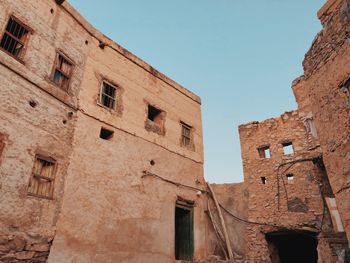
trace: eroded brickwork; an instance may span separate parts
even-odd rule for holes
[[[350,160],[349,152],[350,148],[349,133],[350,135],[349,101],[348,80],[350,76],[350,44],[349,40],[350,28],[350,4],[348,0],[342,1],[330,1],[320,10],[319,15],[324,27],[317,37],[310,50],[306,55],[304,62],[305,74],[300,81],[303,88],[294,87],[295,93],[301,93],[296,98],[308,97],[310,101],[310,109],[314,116],[315,123],[319,137],[319,141],[322,148],[324,161],[332,188],[336,198],[339,210],[348,238],[350,237]]]
[[[280,231],[285,232],[292,231],[314,233],[332,232],[332,228],[329,213],[326,207],[323,190],[319,185],[326,175],[318,163],[321,154],[320,147],[313,147],[318,144],[316,139],[309,128],[308,123],[304,122],[297,111],[285,113],[278,118],[271,119],[261,122],[255,122],[239,126],[245,181],[249,192],[248,209],[248,220],[257,224],[248,224],[246,230],[247,247],[246,254],[247,259],[251,261],[268,262],[273,261],[271,245],[266,238],[266,234]],[[325,259],[320,258],[321,262],[329,262],[332,257],[329,253]],[[261,149],[268,149],[270,154],[261,155]],[[324,239],[320,234],[319,239]],[[332,261],[336,261],[336,257]]]

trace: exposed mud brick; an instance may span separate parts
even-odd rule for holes
[[[33,258],[33,257],[35,254],[35,252],[31,251],[21,251],[23,252],[19,252],[15,254],[16,259],[21,260],[25,260]]]
[[[309,208],[308,207],[300,198],[296,197],[289,201],[288,202],[288,210],[292,212],[299,212],[304,213],[308,212]]]

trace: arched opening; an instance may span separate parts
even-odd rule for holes
[[[318,243],[316,234],[311,232],[297,231],[278,231],[266,234],[266,239],[269,245],[270,255],[272,263],[291,263],[300,262],[317,263],[318,257],[317,251],[317,247]]]

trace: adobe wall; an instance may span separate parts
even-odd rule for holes
[[[349,119],[349,94],[342,84],[350,75],[350,59],[349,55],[350,49],[349,41],[350,27],[350,2],[345,0],[339,1],[328,1],[318,14],[324,28],[316,37],[312,46],[306,55],[303,63],[305,72],[301,80],[302,84],[305,88],[300,91],[300,95],[297,98],[298,104],[301,97],[308,97],[310,101],[310,109],[313,114],[321,147],[323,151],[323,157],[331,185],[336,198],[339,210],[348,238],[350,237],[350,163],[349,151],[350,151],[349,133],[350,129]],[[295,94],[298,89],[294,88]]]
[[[247,223],[242,220],[248,220],[248,194],[247,185],[243,183],[237,183],[233,184],[213,184],[212,186],[217,198],[219,203],[223,206],[222,212],[226,225],[231,244],[232,250],[236,258],[240,258],[244,259],[246,252],[246,246],[245,231]],[[210,227],[211,231],[209,231],[209,239],[211,243],[211,247],[215,249],[209,254],[218,255],[222,256],[222,252],[218,246],[218,240],[211,225]],[[216,222],[220,222],[216,216]],[[214,205],[212,208],[215,211]]]
[[[0,50],[0,95],[1,99],[0,108],[0,163],[0,262],[7,262],[28,261],[35,258],[36,262],[45,262],[55,232],[55,228],[60,211],[64,189],[65,180],[71,152],[77,105],[76,96],[79,88],[85,62],[86,49],[84,45],[85,37],[81,30],[76,28],[73,20],[60,11],[54,1],[46,1],[0,0],[0,30],[2,35],[10,14],[14,15],[32,29],[22,63],[18,61],[4,52]],[[53,201],[26,195],[33,167],[34,157],[39,153],[52,157],[57,161],[57,171],[55,179]],[[62,49],[75,61],[76,65],[70,91],[66,93],[51,83],[50,77],[57,49]],[[33,107],[28,103],[32,102]]]
[[[196,260],[205,258],[207,254],[206,238],[208,229],[207,216],[204,212],[206,205],[206,194],[198,194],[198,190],[180,187],[178,183],[200,189],[206,189],[203,173],[203,152],[200,99],[196,96],[162,75],[94,30],[90,28],[89,49],[79,96],[79,105],[70,166],[68,172],[62,211],[48,262],[147,262],[158,263],[175,262],[175,202],[180,198],[194,202],[194,255]],[[98,104],[101,85],[104,79],[117,86],[117,110],[109,110]],[[146,128],[148,104],[153,105],[165,112],[164,132],[160,134]],[[181,120],[192,127],[193,146],[188,148],[181,146]],[[67,2],[62,7],[75,17],[84,28],[90,27]],[[99,137],[101,127],[111,130],[115,133],[110,140],[104,140]],[[160,176],[175,183],[175,185],[153,176],[144,176],[144,171]],[[107,44],[102,48],[101,41]]]

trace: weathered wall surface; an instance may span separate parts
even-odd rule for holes
[[[0,30],[2,35],[10,15],[13,15],[32,29],[29,38],[22,63],[2,51],[0,53],[0,136],[1,143],[0,158],[0,262],[18,262],[15,260],[29,260],[34,257],[37,262],[45,262],[55,231],[55,227],[60,210],[65,180],[72,144],[75,116],[76,97],[82,76],[86,50],[83,44],[85,40],[85,34],[74,26],[73,20],[59,9],[53,1],[44,1],[0,0]],[[35,157],[39,153],[54,158],[57,162],[57,169],[54,187],[53,201],[27,195],[28,184],[31,176]],[[76,64],[74,75],[69,92],[64,91],[52,84],[50,78],[57,49],[61,49],[71,57]],[[35,108],[29,105],[30,101],[35,102]],[[72,118],[67,114],[73,112]]]
[[[218,201],[227,211],[226,212],[223,208],[222,211],[227,227],[228,234],[230,238],[231,247],[233,252],[243,258],[246,252],[246,248],[245,231],[247,224],[236,218],[233,216],[237,216],[238,218],[248,220],[248,195],[247,186],[243,183],[239,183],[237,184],[212,184],[213,189],[216,194]],[[217,238],[214,234],[213,230],[209,232],[212,243],[212,247],[216,247],[216,251],[214,251],[210,254],[220,254],[220,250],[217,246]],[[228,214],[229,211],[232,215]],[[219,223],[218,219],[215,220]]]
[[[318,134],[319,134],[319,141],[323,151],[323,156],[331,185],[336,198],[339,210],[348,238],[350,237],[350,162],[349,154],[350,148],[349,133],[350,132],[349,115],[349,93],[342,83],[350,77],[350,59],[349,55],[350,49],[349,41],[350,27],[350,2],[345,0],[343,1],[330,1],[322,8],[318,14],[323,24],[324,28],[317,36],[311,48],[305,57],[304,64],[305,75],[303,77],[302,82],[305,87],[299,97],[308,97],[311,103],[310,107],[313,114]]]
[[[319,183],[325,175],[314,162],[320,154],[320,147],[312,147],[315,143],[310,142],[311,133],[296,111],[285,113],[278,118],[270,119],[260,122],[253,122],[239,127],[245,180],[249,192],[248,211],[248,220],[255,223],[247,225],[246,232],[247,245],[246,252],[247,260],[263,262],[271,262],[271,249],[265,238],[265,234],[277,231],[293,230],[298,231],[307,231],[317,233],[324,231],[332,231],[329,215],[324,206],[323,198]],[[292,142],[294,152],[290,154],[284,154],[283,147],[284,142]],[[262,147],[269,147],[271,158],[265,158],[260,155],[258,149]],[[326,257],[325,262],[335,261],[330,253]],[[293,179],[288,179],[287,175],[293,175]],[[318,239],[323,240],[321,234]]]
[[[205,254],[205,216],[203,207],[205,203],[204,196],[197,197],[196,191],[179,188],[153,177],[142,177],[144,169],[174,181],[200,188],[204,187],[202,176],[202,166],[194,162],[153,144],[119,130],[115,131],[114,138],[110,141],[101,140],[98,136],[101,123],[79,113],[77,131],[80,131],[75,138],[75,147],[65,193],[63,208],[56,236],[49,260],[51,262],[114,262],[174,262],[174,221],[175,203],[178,197],[195,201],[194,218],[195,248],[196,258],[203,258]],[[155,160],[155,166],[150,165],[150,159]]]
[[[89,53],[79,96],[79,108],[74,139],[74,146],[68,173],[62,210],[55,239],[48,262],[143,262],[162,263],[175,261],[175,204],[178,197],[194,202],[194,259],[203,259],[206,255],[207,216],[204,212],[206,203],[205,195],[198,195],[196,190],[182,188],[151,176],[143,177],[143,171],[147,171],[178,183],[205,190],[203,174],[203,152],[200,102],[199,98],[164,76],[93,29],[68,3],[64,3],[63,8],[72,14],[93,35],[89,40]],[[116,110],[107,109],[99,104],[100,89],[103,79],[117,86],[117,105]],[[164,111],[164,132],[159,134],[146,129],[148,103]],[[181,120],[192,127],[193,147],[181,147]],[[101,126],[114,132],[113,138],[105,141],[99,137]],[[102,49],[100,42],[106,43]],[[154,166],[149,162],[154,160]]]

